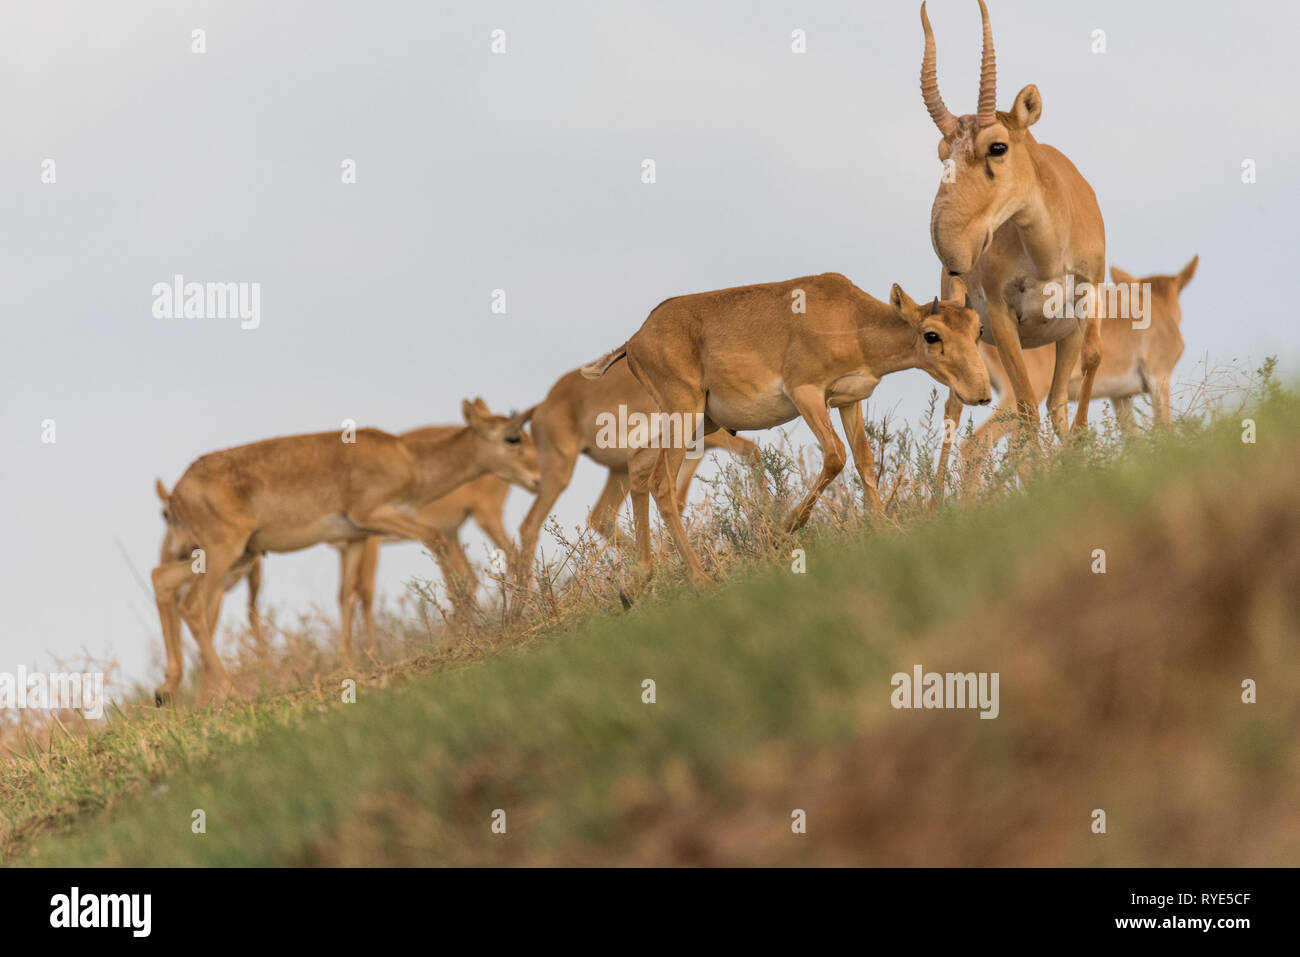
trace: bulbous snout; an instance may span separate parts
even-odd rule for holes
[[[988,405],[992,401],[990,381],[986,370],[981,368],[978,374],[970,377],[958,386],[954,386],[954,390],[965,405],[979,406]]]
[[[988,405],[992,401],[991,382],[987,368],[975,342],[971,342],[969,347],[961,350],[960,361],[954,364],[951,377],[950,386],[964,405],[974,406]]]
[[[965,276],[972,272],[977,262],[991,244],[992,232],[987,221],[982,218],[973,220],[948,201],[941,192],[936,198],[932,211],[931,230],[932,245],[946,272],[955,276]]]

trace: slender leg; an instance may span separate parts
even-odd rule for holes
[[[481,508],[472,510],[472,516],[475,523],[496,548],[505,553],[508,559],[514,559],[517,549],[505,526],[502,513],[500,509]]]
[[[339,654],[340,666],[345,669],[351,669],[354,665],[351,643],[353,617],[357,598],[357,575],[367,539],[358,539],[339,546],[340,568],[339,602],[340,606],[340,633]]]
[[[1163,425],[1170,425],[1171,418],[1170,376],[1163,376],[1157,380],[1158,408],[1159,421]]]
[[[380,536],[370,536],[365,542],[361,557],[354,576],[354,589],[361,606],[366,637],[366,653],[373,658],[376,646],[376,641],[373,606],[375,593],[379,548],[381,541]]]
[[[1111,398],[1111,403],[1118,423],[1124,432],[1129,433],[1135,431],[1135,424],[1132,397],[1125,397]]]
[[[696,457],[688,458],[684,457],[681,466],[678,471],[675,492],[675,498],[678,506],[679,514],[684,512],[687,502],[691,483],[703,460],[703,455]]]
[[[644,449],[630,450],[629,459],[629,474],[638,565],[642,586],[649,582],[654,573],[653,554],[650,533],[649,500],[651,475],[658,459],[658,450]]]
[[[874,457],[869,438],[865,430],[861,402],[855,402],[841,407],[839,411],[842,425],[849,443],[854,465],[862,483],[869,514],[877,518],[883,515],[883,507],[878,492]]]
[[[682,432],[675,436],[664,435],[662,440],[668,447],[659,449],[649,476],[649,489],[681,557],[686,564],[689,577],[697,589],[709,583],[702,566],[689,543],[676,498],[677,477],[687,449],[695,443],[696,419],[705,412],[705,397],[703,391],[680,380],[645,379],[634,368],[634,372],[661,412],[678,416]],[[642,532],[638,527],[638,542]]]
[[[957,433],[963,404],[954,391],[950,390],[944,409],[944,428],[937,471],[938,493],[933,503],[936,507],[943,498],[951,449]]]
[[[588,517],[588,526],[606,538],[612,540],[616,529],[616,518],[618,510],[628,494],[630,485],[629,472],[610,469],[604,486]]]
[[[794,388],[787,393],[822,446],[824,458],[821,472],[813,487],[788,517],[785,524],[785,531],[790,534],[806,523],[816,502],[825,489],[842,470],[846,462],[846,453],[843,445],[834,431],[825,402],[825,393],[821,387],[808,385]]]
[[[1100,327],[1100,319],[1095,316],[1086,321],[1081,352],[1082,379],[1078,396],[1078,405],[1073,430],[1077,432],[1088,428],[1088,410],[1091,400],[1096,376],[1101,360],[1102,350]]]
[[[441,530],[430,523],[411,517],[389,504],[381,504],[371,508],[348,513],[348,518],[355,524],[374,533],[387,533],[406,539],[422,542],[432,552],[441,569],[454,548],[460,547],[449,542]]]
[[[1048,409],[1054,431],[1063,443],[1068,441],[1069,429],[1068,404],[1068,383],[1079,360],[1084,341],[1084,330],[1076,330],[1056,343],[1055,362],[1052,379],[1047,398]],[[1081,410],[1087,400],[1081,391],[1079,398]],[[1086,426],[1086,414],[1083,418]]]
[[[570,482],[578,454],[576,449],[562,448],[548,441],[538,441],[539,463],[542,475],[539,491],[520,528],[520,543],[515,578],[521,591],[532,587],[533,567],[540,531],[560,495]]]
[[[155,703],[159,706],[173,702],[183,675],[183,657],[180,614],[178,606],[178,591],[187,585],[192,587],[195,576],[189,558],[159,565],[152,570],[151,577],[162,628],[166,658],[165,681],[155,691]]]
[[[234,691],[234,683],[215,650],[214,635],[214,623],[207,620],[213,606],[213,595],[220,599],[227,573],[243,554],[247,536],[235,542],[212,544],[205,547],[206,561],[206,573],[197,576],[180,603],[180,614],[194,635],[199,646],[203,669],[200,686],[200,704],[209,701],[214,690],[213,681],[220,681],[224,687]]]
[[[466,617],[477,606],[476,595],[478,580],[455,531],[448,535],[443,531],[446,544],[441,552],[435,552],[435,558],[439,566],[451,600],[454,616],[463,620],[470,620]]]
[[[1020,428],[1037,436],[1039,417],[1037,405],[1038,399],[1030,379],[1020,343],[1018,327],[1016,321],[1003,302],[990,297],[988,304],[986,321],[992,328],[997,345],[997,353],[1013,393],[1020,418]]]
[[[999,441],[1014,430],[1016,423],[1014,395],[1008,390],[1001,396],[992,416],[978,426],[962,448],[963,465],[962,488],[963,496],[969,497],[976,491],[982,469],[987,458]]]
[[[247,612],[250,631],[260,649],[265,646],[265,642],[261,626],[261,620],[258,612],[257,605],[262,579],[262,556],[258,555],[253,558],[249,566],[246,577],[248,595],[247,600]]]

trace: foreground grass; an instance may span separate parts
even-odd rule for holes
[[[1195,438],[1136,450],[1113,467],[1045,473],[1025,495],[916,522],[903,533],[815,535],[806,540],[807,574],[783,566],[741,569],[710,594],[644,604],[625,616],[599,614],[476,661],[404,678],[399,687],[358,686],[355,703],[344,704],[339,683],[210,712],[130,712],[90,737],[58,740],[0,772],[6,858],[32,864],[174,865],[580,863],[1143,864],[1294,864],[1300,861],[1297,649],[1300,518],[1293,467],[1300,450],[1297,404],[1279,399],[1255,415],[1259,441],[1245,445],[1235,422]],[[972,711],[899,711],[890,706],[890,676],[918,664],[928,670],[1000,672],[1001,715],[985,722]],[[1241,682],[1258,681],[1259,704],[1243,704]],[[808,833],[790,832],[795,807],[808,813]],[[1091,833],[1094,808],[1107,811],[1107,834]],[[1106,551],[1106,574],[1091,573],[1097,548]],[[194,810],[205,812],[206,834],[192,833]],[[506,834],[491,829],[498,808],[506,814]],[[645,680],[654,680],[656,703],[643,703]]]

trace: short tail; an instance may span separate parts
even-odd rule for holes
[[[599,379],[616,363],[626,356],[628,343],[626,342],[620,346],[581,368],[580,372],[586,379]]]

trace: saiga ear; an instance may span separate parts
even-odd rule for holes
[[[1112,265],[1110,272],[1112,281],[1116,284],[1127,285],[1137,282],[1136,278],[1130,274],[1116,266]]]
[[[466,399],[462,403],[462,413],[466,424],[477,432],[483,432],[485,428],[484,416],[479,407],[483,401],[480,398],[474,402]]]
[[[1042,100],[1037,87],[1033,84],[1029,84],[1018,93],[1012,107],[1011,114],[1016,124],[1022,128],[1028,128],[1037,122],[1041,116],[1042,110]]]
[[[891,287],[890,300],[891,305],[900,317],[912,325],[917,325],[920,319],[920,309],[914,301],[896,283]]]
[[[1178,274],[1179,292],[1190,282],[1196,271],[1200,255],[1196,255]]]
[[[155,491],[164,506],[168,506],[170,501],[170,495],[161,478],[156,478]]]

